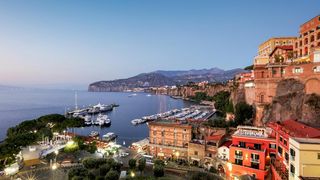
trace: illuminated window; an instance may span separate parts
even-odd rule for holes
[[[294,69],[293,67],[293,73],[303,73],[303,68],[299,67],[295,67]]]

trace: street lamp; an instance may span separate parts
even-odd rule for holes
[[[57,169],[57,165],[58,164],[54,163],[51,168],[53,169],[51,170],[56,170]]]

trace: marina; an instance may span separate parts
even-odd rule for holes
[[[173,120],[184,121],[191,120],[196,121],[194,120],[204,121],[208,119],[215,114],[216,110],[209,106],[191,106],[191,107],[179,109],[175,109],[161,113],[156,114],[147,116],[143,116],[142,118],[138,119],[133,119],[130,124],[136,125],[145,123],[149,121],[164,120]]]

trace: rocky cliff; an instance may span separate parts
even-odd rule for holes
[[[305,85],[299,81],[294,79],[287,79],[279,82],[277,88],[276,95],[273,99],[273,102],[265,108],[264,112],[263,121],[265,123],[271,120],[278,121],[282,121],[288,119],[297,119],[302,122],[308,125],[315,126],[320,126],[320,96],[315,94],[305,94]]]

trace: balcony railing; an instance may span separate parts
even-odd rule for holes
[[[260,162],[259,159],[257,159],[251,158],[251,162],[258,163]]]
[[[235,159],[239,159],[242,160],[243,158],[243,156],[235,155]]]

